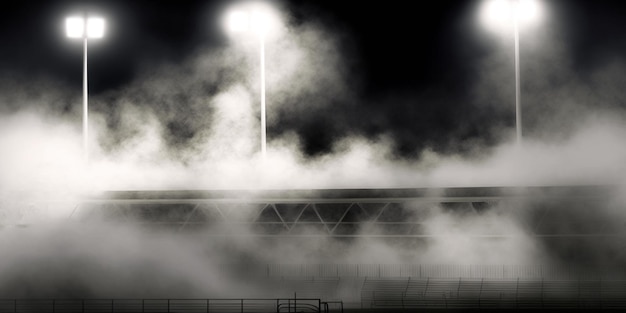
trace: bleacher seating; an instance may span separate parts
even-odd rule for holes
[[[559,281],[543,280],[542,301],[542,307],[546,308],[550,308],[554,307],[559,308],[578,308],[578,281]]]
[[[541,308],[542,306],[542,300],[543,280],[517,280],[516,299],[516,307],[524,309]]]
[[[600,296],[601,302],[600,304],[602,309],[626,308],[626,281],[610,281],[606,280],[601,282],[600,291]]]
[[[409,278],[376,278],[374,279],[366,279],[361,292],[362,308],[402,308],[404,295],[407,289]]]
[[[460,279],[430,279],[424,295],[424,305],[428,307],[432,307],[447,308],[451,302],[456,300],[458,297],[459,283]]]
[[[458,283],[458,294],[456,299],[448,304],[448,307],[460,307],[464,308],[469,307],[478,307],[481,294],[483,279],[460,279]]]
[[[339,282],[339,278],[285,278],[281,280],[280,289],[283,293],[283,296],[290,296],[295,293],[299,298],[317,298],[325,300],[335,300]]]
[[[626,310],[626,281],[600,279],[570,280],[526,279],[447,278],[403,277],[368,277],[362,280],[347,280],[351,284],[357,282],[361,286],[360,291],[361,308],[382,311],[389,309],[488,309],[494,312],[504,309],[530,310],[541,309],[556,309],[566,311],[585,309],[591,311]],[[278,280],[268,280],[280,295],[263,298],[225,299],[93,299],[86,300],[58,299],[27,300],[17,299],[8,299],[0,300],[0,312],[16,313],[25,312],[88,312],[92,313],[117,312],[240,312],[275,312],[277,307],[289,310],[291,302],[299,304],[298,309],[303,309],[307,306],[317,307],[337,296],[341,278],[301,278],[282,278]],[[359,293],[354,295],[357,302]],[[310,304],[306,300],[314,300]]]
[[[500,308],[508,308],[515,307],[516,303],[517,280],[494,280],[484,279],[482,282],[482,286],[480,292],[479,307],[484,308],[491,308],[495,309]]]
[[[361,308],[448,308],[515,309],[626,309],[626,281],[576,280],[512,279],[478,279],[460,278],[456,279],[444,278],[369,278],[365,280],[361,292]]]
[[[601,294],[601,280],[582,280],[578,282],[579,289],[578,292],[578,301],[579,307],[585,309],[589,309],[593,308],[595,309],[600,308],[601,300],[600,296]]]
[[[424,298],[426,290],[428,286],[428,279],[418,278],[411,278],[410,276],[408,283],[406,291],[404,295],[404,303],[405,307],[418,307],[424,305]]]

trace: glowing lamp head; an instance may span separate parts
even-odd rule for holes
[[[539,6],[535,0],[487,0],[483,8],[483,20],[488,23],[493,24],[499,24],[508,23],[513,20],[528,22],[538,19],[540,11]]]
[[[103,18],[95,17],[89,17],[85,22],[85,18],[81,17],[70,17],[66,19],[66,35],[70,38],[101,38],[104,36],[105,28],[105,22]]]
[[[269,23],[269,20],[268,15],[260,11],[255,11],[251,13],[250,24],[251,29],[258,33],[259,33],[263,34],[267,32]]]
[[[256,10],[244,10],[240,11],[234,11],[229,14],[227,22],[227,26],[230,31],[235,33],[242,32],[246,32],[251,31],[259,34],[263,34],[267,31],[268,27],[268,19],[267,15],[263,12]]]
[[[70,17],[66,19],[66,33],[67,37],[72,38],[82,38],[84,34],[84,29],[85,27],[83,18],[77,17]]]
[[[239,34],[236,36],[261,36],[266,39],[277,36],[281,33],[282,28],[281,23],[281,19],[275,7],[271,6],[268,2],[248,2],[246,3],[241,3],[229,9],[222,20],[223,25],[228,32],[232,34]]]
[[[234,32],[243,32],[247,31],[250,27],[250,21],[248,12],[242,11],[234,11],[229,14],[227,22],[229,31]]]
[[[537,2],[534,0],[519,0],[516,11],[519,19],[529,20],[533,20],[537,19],[539,14],[539,10]]]

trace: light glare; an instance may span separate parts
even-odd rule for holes
[[[251,17],[250,25],[252,29],[253,30],[261,34],[265,33],[267,31],[268,25],[268,21],[267,14],[262,13],[264,12],[254,11]]]
[[[84,22],[83,18],[79,17],[70,17],[66,19],[66,33],[67,37],[72,38],[82,38],[84,33]]]
[[[500,28],[509,27],[516,20],[519,22],[525,22],[526,24],[538,19],[541,12],[537,1],[531,0],[486,0],[482,8],[482,18],[483,22],[494,28]]]
[[[103,18],[93,17],[94,18],[89,17],[87,21],[87,34],[89,38],[102,38],[104,35],[105,27],[105,23]]]
[[[280,29],[279,24],[279,18],[275,11],[270,7],[266,5],[254,4],[250,4],[246,5],[241,5],[232,9],[225,15],[225,19],[223,20],[225,29],[230,33],[236,33],[261,36],[265,37],[269,35],[276,35]]]
[[[497,21],[507,20],[512,16],[511,11],[512,13],[512,8],[511,3],[507,0],[497,0],[489,2],[488,13],[488,18]]]
[[[536,2],[537,1],[529,0],[520,0],[517,6],[518,6],[517,10],[518,18],[521,19],[527,20],[531,20],[536,18],[538,14],[538,6]]]
[[[84,38],[85,34],[85,21],[83,17],[70,17],[66,19],[66,31],[67,37],[72,38]],[[101,38],[104,36],[105,28],[105,22],[103,18],[95,17],[88,17],[87,20],[87,38]]]
[[[228,27],[230,31],[235,32],[244,32],[248,30],[250,25],[249,16],[247,12],[239,11],[234,11],[229,14],[228,21]]]

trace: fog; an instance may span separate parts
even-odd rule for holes
[[[360,96],[356,71],[347,64],[351,55],[340,47],[345,35],[314,22],[285,28],[267,44],[268,102],[268,149],[265,158],[259,152],[258,67],[254,44],[214,49],[200,48],[181,64],[149,64],[138,70],[134,80],[124,87],[90,96],[90,135],[89,164],[82,162],[80,93],[76,86],[68,86],[46,77],[23,79],[9,75],[2,78],[0,129],[0,218],[4,228],[0,229],[0,292],[11,297],[235,297],[255,294],[260,289],[241,274],[248,264],[362,264],[568,264],[568,257],[579,243],[556,249],[552,243],[534,236],[527,222],[531,214],[525,203],[499,204],[482,213],[467,215],[438,204],[415,204],[408,219],[424,222],[424,233],[439,235],[407,242],[368,237],[340,240],[327,236],[290,240],[256,238],[246,227],[232,227],[230,236],[211,236],[204,232],[180,233],[109,221],[78,222],[67,219],[82,195],[105,190],[411,188],[430,187],[592,185],[622,185],[626,172],[626,129],[622,102],[623,60],[617,59],[581,78],[568,68],[567,54],[555,37],[549,49],[529,42],[522,74],[525,82],[523,96],[525,131],[522,145],[515,144],[512,124],[500,121],[485,126],[494,145],[477,138],[456,138],[475,120],[458,118],[446,141],[409,155],[399,152],[396,126],[383,115],[375,118],[390,129],[371,135],[356,126],[383,109],[359,109],[359,103],[381,101]],[[463,110],[494,110],[497,117],[512,108],[512,85],[506,39],[501,47],[481,60],[473,91]],[[331,124],[338,133],[330,139],[330,149],[308,154],[306,140],[294,125],[309,117],[325,116],[321,128]],[[583,245],[586,257],[579,262],[584,266],[614,268],[624,260],[619,239],[598,245]],[[623,221],[625,200],[617,196],[594,210],[599,222]],[[63,200],[61,204],[37,208],[38,200],[47,199]],[[507,235],[495,240],[475,238],[476,233]],[[418,97],[414,103],[429,101]]]

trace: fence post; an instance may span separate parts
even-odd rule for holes
[[[541,307],[543,310],[543,277],[541,277]]]
[[[478,304],[479,310],[481,307],[481,303],[482,291],[484,282],[484,278],[481,279],[480,292],[479,290]],[[502,301],[500,301],[499,304],[500,307]]]
[[[363,285],[361,287],[361,309],[363,309],[363,290],[362,290],[365,285],[367,281],[367,276],[365,276],[365,278],[363,282]]]
[[[408,291],[410,284],[411,280],[411,276],[409,276],[409,277],[406,288],[405,289],[401,299],[402,301],[402,306],[404,309],[404,301],[408,292]]]
[[[515,300],[516,306],[515,304],[516,308],[518,308],[519,304],[518,300],[519,290],[519,283],[520,277],[517,277],[516,292]]]
[[[577,292],[578,295],[577,300],[578,307],[580,310],[581,304],[581,287],[580,276],[578,277]]]
[[[372,308],[376,306],[376,299],[375,292],[377,291],[373,290],[372,293],[372,298],[370,304],[370,308]]]

